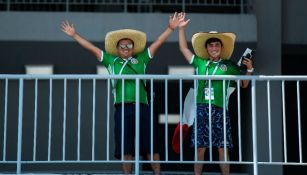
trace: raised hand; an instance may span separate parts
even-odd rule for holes
[[[246,65],[247,69],[252,69],[253,67],[253,63],[251,59],[245,58],[244,58],[242,62],[242,64]]]
[[[72,37],[76,34],[76,31],[73,24],[71,24],[66,20],[67,21],[63,21],[61,25],[61,30],[69,36]]]
[[[177,16],[179,16],[179,20],[180,22],[178,26],[180,28],[185,28],[188,24],[190,20],[191,19],[185,20],[186,13],[181,13]]]
[[[93,54],[94,54],[99,61],[101,61],[101,50],[90,42],[88,41],[77,33],[75,29],[73,24],[69,23],[66,19],[66,21],[63,21],[61,25],[61,30],[76,41],[83,47],[88,50]]]
[[[175,12],[174,15],[170,16],[169,17],[169,28],[171,28],[173,30],[179,25],[182,19],[181,20],[182,12],[180,13]]]

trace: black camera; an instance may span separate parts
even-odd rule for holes
[[[242,62],[245,58],[252,59],[254,55],[255,51],[249,48],[246,48],[245,52],[243,54],[237,64],[240,68],[240,70],[242,73],[246,73],[247,69],[246,65],[242,64]]]

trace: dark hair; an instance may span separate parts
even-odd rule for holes
[[[209,38],[205,43],[205,48],[207,48],[207,45],[213,42],[220,42],[222,47],[223,45],[223,44],[221,40],[217,38]]]
[[[128,38],[123,38],[121,39],[117,42],[117,46],[118,46],[120,41],[123,40],[130,40],[134,46],[134,41],[132,39]]]

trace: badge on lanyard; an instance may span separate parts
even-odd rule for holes
[[[212,87],[210,92],[210,88],[204,88],[204,93],[206,101],[207,100],[214,100],[214,87],[213,89]]]
[[[211,87],[211,90],[207,85],[208,82],[205,82],[205,86],[204,91],[205,100],[214,100],[214,89],[215,88]],[[213,73],[212,71],[212,75],[215,75],[217,70],[219,67],[220,61],[219,61],[214,68]],[[206,65],[206,75],[209,75],[209,67],[211,63],[210,60]]]

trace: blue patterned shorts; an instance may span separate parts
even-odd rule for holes
[[[210,139],[209,134],[210,136],[209,127],[209,105],[207,104],[198,104],[197,107],[197,147],[201,147],[208,148],[210,147]],[[223,148],[224,146],[224,119],[223,108],[215,106],[216,105],[211,105],[211,129],[212,127],[211,133],[212,137],[211,138],[212,147]],[[226,125],[225,123],[226,131],[226,144],[227,148],[231,148],[233,147],[231,135],[231,130],[230,119],[228,111],[226,111]],[[195,123],[194,121],[191,141],[192,139],[192,145],[190,146],[194,147],[195,145]]]

